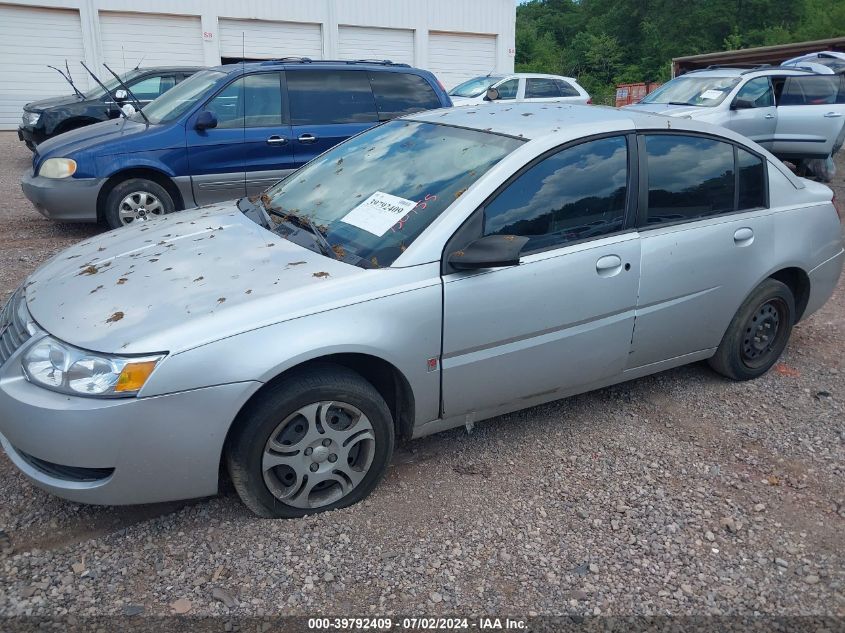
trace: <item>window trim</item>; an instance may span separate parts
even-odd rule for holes
[[[739,142],[713,134],[689,130],[669,130],[662,128],[650,130],[638,130],[637,135],[640,181],[636,228],[640,232],[683,224],[688,224],[728,216],[769,209],[771,209],[768,170],[769,160],[763,155],[749,147]],[[657,135],[697,137],[724,143],[733,147],[734,160],[734,199],[733,210],[695,218],[657,223],[648,223],[648,159],[645,142],[646,136]],[[737,168],[738,149],[742,149],[755,156],[762,161],[765,199],[764,206],[738,210],[739,190],[739,176]]]
[[[455,272],[448,264],[447,254],[464,247],[471,242],[482,237],[484,229],[484,213],[487,206],[515,181],[525,173],[547,158],[573,147],[597,140],[620,137],[625,140],[627,152],[627,176],[625,206],[623,213],[623,225],[620,230],[596,236],[587,237],[521,253],[520,260],[525,256],[566,248],[587,242],[628,233],[636,232],[636,217],[639,183],[641,179],[636,132],[631,129],[590,135],[571,140],[541,153],[512,174],[473,210],[445,243],[441,256],[441,276]]]

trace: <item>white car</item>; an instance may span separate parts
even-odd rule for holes
[[[475,77],[455,87],[448,93],[454,105],[475,105],[491,100],[488,95],[488,90],[494,88],[499,95],[493,100],[512,100],[518,102],[562,101],[569,103],[592,104],[590,96],[584,88],[580,86],[574,78],[561,76],[542,74],[516,73],[507,75],[491,75]]]
[[[835,74],[845,72],[845,53],[833,51],[820,52],[807,54],[784,61],[781,65],[785,67],[796,67],[808,69],[821,74]]]

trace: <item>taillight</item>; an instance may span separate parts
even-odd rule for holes
[[[588,99],[586,102],[587,105],[589,105],[593,104],[592,100],[593,99],[589,98]]]
[[[831,201],[836,211],[841,223],[845,225],[845,209],[841,208],[839,204],[837,204],[836,195],[834,194]]]

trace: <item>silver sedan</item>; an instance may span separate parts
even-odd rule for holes
[[[395,443],[704,359],[717,371],[734,380],[753,379],[767,371],[782,354],[794,324],[814,312],[831,296],[844,262],[840,220],[827,187],[795,176],[767,151],[733,132],[692,121],[597,107],[495,103],[419,114],[374,128],[330,150],[256,198],[181,212],[104,234],[61,252],[35,272],[13,296],[3,312],[0,349],[0,440],[11,460],[35,484],[67,499],[98,504],[132,504],[214,495],[222,461],[244,503],[261,516],[292,517],[349,505],[367,497],[385,473]]]

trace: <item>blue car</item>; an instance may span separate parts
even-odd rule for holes
[[[45,217],[66,222],[105,222],[113,228],[181,209],[257,194],[310,160],[345,139],[389,119],[417,111],[452,106],[449,97],[431,72],[385,61],[317,61],[299,58],[223,66],[198,72],[133,115],[62,134],[39,145],[33,159],[33,169],[22,178],[23,192]]]

